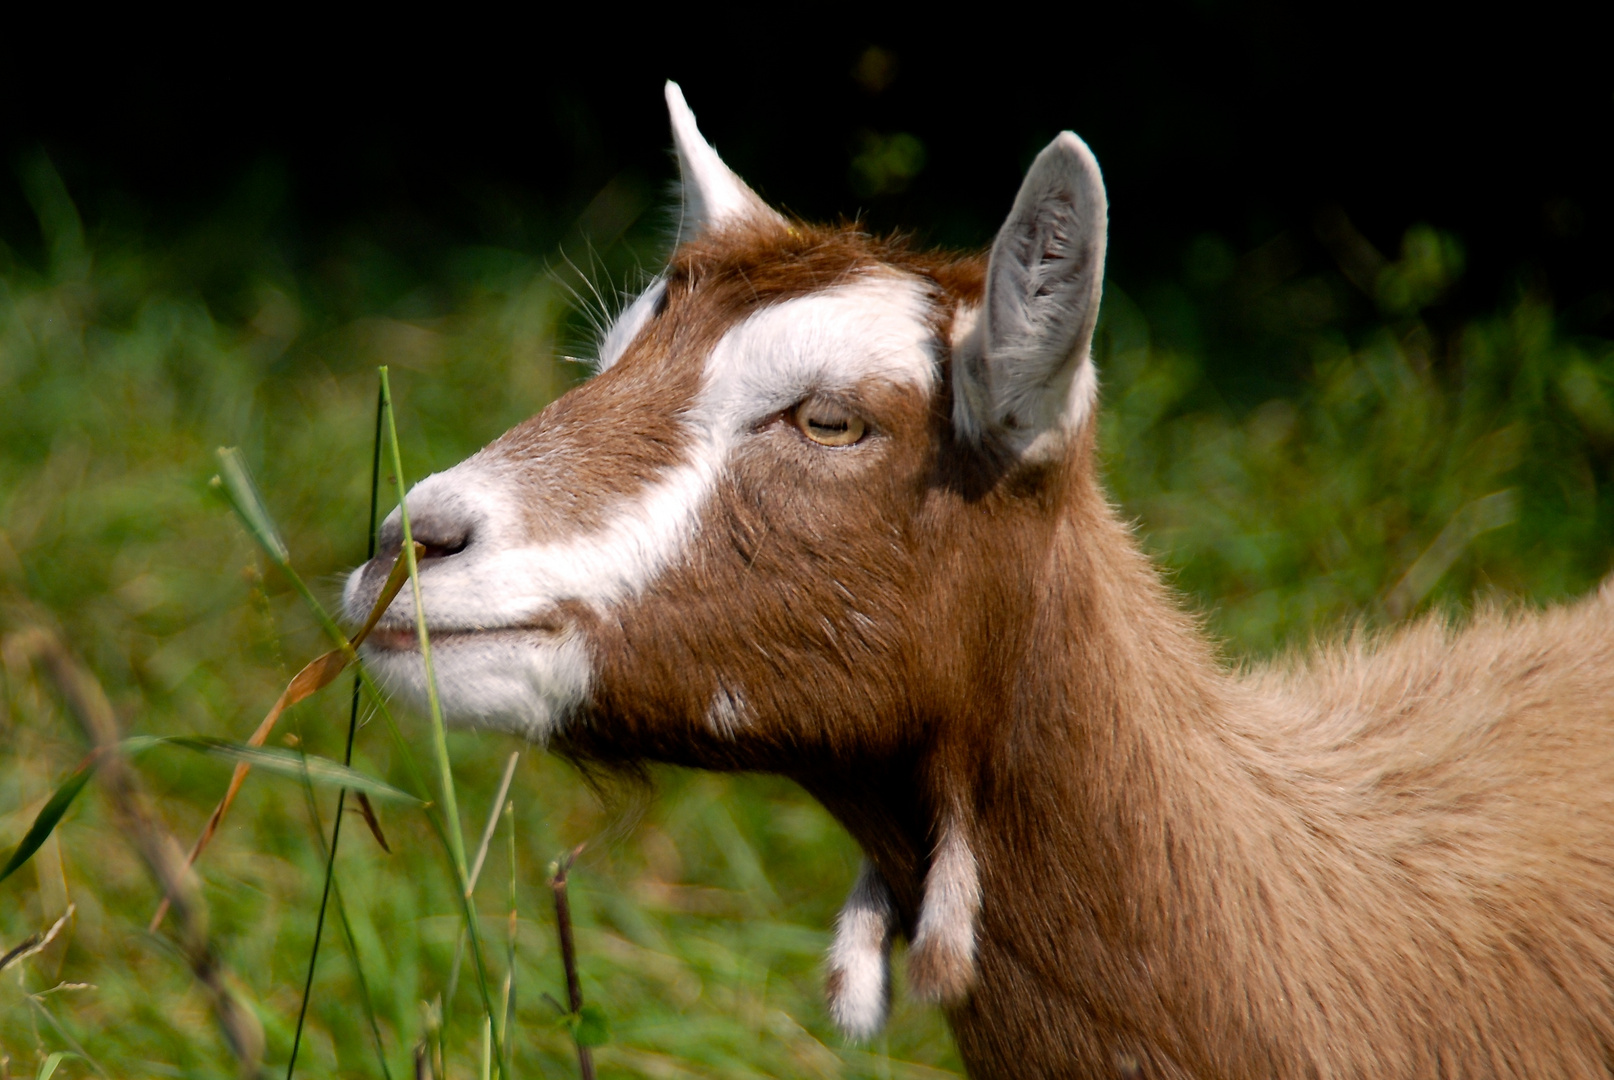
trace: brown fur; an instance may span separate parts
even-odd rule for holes
[[[1607,595],[1541,614],[1485,610],[1459,631],[1432,617],[1379,639],[1362,637],[1283,664],[1230,671],[1158,577],[1101,491],[1088,424],[1063,462],[1031,468],[954,440],[948,396],[869,385],[849,401],[881,434],[853,455],[808,446],[788,423],[763,427],[733,464],[687,558],[609,619],[578,613],[598,661],[594,701],[558,738],[561,750],[596,761],[662,760],[706,768],[773,770],[796,778],[846,824],[890,885],[902,927],[912,936],[928,861],[944,814],[951,815],[977,858],[982,891],[973,992],[947,1011],[971,1074],[986,1077],[1595,1077],[1614,1073],[1614,618]],[[721,233],[677,252],[665,310],[613,369],[487,450],[534,474],[534,503],[574,527],[585,503],[559,503],[545,461],[562,459],[589,506],[620,496],[677,456],[674,416],[713,341],[748,311],[886,266],[931,282],[942,354],[956,308],[980,300],[982,261],[926,257],[852,232],[797,227]],[[731,731],[705,721],[716,695],[736,704]],[[946,989],[968,972],[918,971],[921,983]]]

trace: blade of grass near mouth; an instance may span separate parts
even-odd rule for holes
[[[262,747],[285,709],[302,701],[333,681],[356,656],[356,649],[364,641],[403,586],[408,569],[401,553],[363,627],[350,641],[336,629],[341,645],[310,662],[294,676],[245,744],[249,747]],[[295,584],[302,584],[291,570],[285,548],[237,450],[220,449],[221,485],[255,539]],[[253,762],[240,758],[225,794],[213,811],[186,859],[187,867],[194,865],[210,842],[236,798]],[[170,906],[167,896],[161,902],[147,929],[153,933],[160,927]]]
[[[232,459],[235,466],[221,471],[218,484],[261,547],[296,590],[329,638],[351,661],[357,658],[345,634],[290,564],[285,549],[237,451],[231,448],[220,449],[221,460]],[[461,894],[462,914],[470,941],[485,1013],[493,1015],[493,1007],[474,909],[462,890],[466,882],[464,844],[456,813],[452,829],[437,808],[427,801],[426,817],[449,857]],[[416,791],[426,800],[430,788],[408,743],[403,737],[385,697],[361,662],[354,667],[366,694],[382,720]],[[401,464],[386,367],[381,367],[382,401],[401,505],[404,509]],[[440,766],[447,766],[446,737],[429,660],[429,643],[425,637],[416,581],[417,629],[421,632],[434,712],[435,734],[439,735]],[[411,537],[407,532],[402,554],[407,557],[412,579],[418,566]],[[495,1034],[494,1050],[502,1077],[505,1064],[501,1041]],[[408,528],[406,509],[401,511],[404,527]],[[452,797],[452,773],[446,791]]]
[[[418,645],[425,671],[429,711],[434,746],[438,762],[442,804],[447,819],[449,842],[462,885],[468,878],[468,868],[446,738],[446,728],[435,678],[433,660],[419,580],[419,571],[406,498],[406,490],[387,367],[383,366],[380,370],[386,425],[387,445],[399,502],[399,511],[403,540],[403,555],[408,561],[408,574],[414,602]]]
[[[423,799],[390,784],[328,758],[268,747],[245,745],[201,736],[174,736],[161,741],[196,751],[222,757],[272,773],[295,778],[306,777],[313,784],[362,792],[376,799],[418,807],[426,805]]]
[[[251,528],[247,507],[256,505],[255,515],[269,521],[238,452],[232,448],[220,448],[220,458],[234,458],[239,467],[222,472],[219,485],[238,514],[247,522],[256,540],[297,592],[328,637],[351,661],[358,658],[346,635],[290,564],[269,542],[275,535],[271,527],[267,535]],[[399,729],[384,695],[362,663],[356,663],[354,670],[369,701],[383,721],[392,742],[419,798],[428,801],[430,788],[411,748]],[[434,815],[428,812],[428,819],[448,851],[448,841]],[[240,478],[230,483],[224,482],[230,475]]]
[[[215,486],[221,489],[260,546],[291,583],[342,656],[349,661],[357,661],[356,648],[401,588],[408,564],[400,553],[378,600],[360,633],[351,642],[289,563],[289,556],[237,450],[222,447],[218,454],[224,466]],[[427,818],[447,851],[449,844],[425,794],[430,790],[408,743],[404,739],[381,692],[361,662],[354,664],[356,680],[380,716],[425,808]],[[366,984],[338,888],[338,909],[348,950],[361,986]],[[379,432],[384,395],[378,403],[377,456],[372,485],[373,494],[379,471]],[[356,712],[350,716],[349,755],[356,724]],[[377,1052],[382,1054],[382,1074],[390,1076],[378,1038]],[[372,558],[375,509],[373,496],[371,512]],[[327,851],[327,876],[331,870],[330,856],[334,855],[334,846]],[[295,1051],[288,1064],[288,1075],[295,1066]]]
[[[397,493],[404,554],[409,564],[409,576],[413,593],[418,641],[424,667],[434,747],[438,760],[442,805],[442,815],[429,815],[439,821],[440,832],[449,848],[457,875],[463,913],[485,1014],[489,1021],[492,1051],[502,1078],[505,1074],[505,1059],[500,1038],[491,1028],[494,1011],[476,917],[469,890],[469,873],[446,737],[446,728],[437,687],[419,577],[418,561],[409,518],[403,469],[387,366],[379,367],[386,427],[387,445]]]

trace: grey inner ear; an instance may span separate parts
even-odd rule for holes
[[[994,248],[988,310],[995,354],[1032,352],[1055,364],[1069,356],[1090,319],[1087,310],[1097,255],[1090,234],[1090,222],[1083,222],[1076,206],[1058,196],[1035,205],[1023,219],[1009,221]]]
[[[1068,131],[1054,140],[1036,159],[993,246],[988,273],[982,362],[989,424],[1038,431],[1079,423],[1087,403],[1076,393],[1078,371],[1087,361],[1100,295],[1107,228],[1107,207],[1102,179],[1090,151]]]

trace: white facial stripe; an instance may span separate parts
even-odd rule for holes
[[[665,293],[666,284],[664,279],[657,278],[618,316],[599,343],[596,371],[603,371],[613,366],[648,322]]]
[[[564,541],[523,547],[517,535],[520,508],[507,504],[514,494],[499,474],[506,466],[480,456],[422,482],[410,495],[411,513],[420,514],[451,503],[457,517],[473,522],[476,538],[465,552],[432,566],[423,583],[430,623],[441,631],[522,626],[559,601],[582,601],[602,610],[642,591],[679,557],[698,527],[699,516],[721,476],[735,445],[763,420],[815,390],[849,390],[870,380],[931,390],[938,376],[923,286],[915,279],[881,274],[764,309],[730,330],[715,346],[706,364],[702,388],[685,420],[692,437],[689,457],[618,509],[600,529]],[[406,589],[393,609],[412,616],[412,599]]]
[[[455,500],[484,511],[474,547],[432,568],[423,590],[431,626],[442,631],[491,629],[524,625],[557,602],[580,599],[602,609],[640,590],[686,542],[698,507],[716,484],[719,460],[698,452],[691,462],[668,471],[662,480],[648,487],[637,500],[622,505],[602,528],[567,541],[523,547],[513,535],[509,487],[499,482],[497,471],[477,458],[425,480],[409,495],[414,513],[439,491],[453,491]],[[413,619],[413,595],[405,589],[391,609]]]
[[[881,274],[768,308],[735,327],[718,343],[707,362],[702,400],[714,423],[740,433],[772,413],[792,405],[814,390],[848,390],[870,381],[933,389],[939,366],[931,344],[926,297],[921,285],[911,278]]]

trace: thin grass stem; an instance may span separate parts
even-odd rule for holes
[[[407,503],[403,469],[387,366],[381,366],[380,376],[388,446],[398,498],[403,550],[407,560],[415,610],[417,637],[425,671],[429,713],[434,747],[439,768],[442,805],[449,827],[446,831],[462,885],[468,880],[468,868],[446,735],[446,728],[436,682],[431,648]]]
[[[451,854],[461,892],[461,903],[484,1012],[489,1022],[489,1036],[501,1076],[504,1072],[504,1056],[497,1035],[490,1030],[494,1012],[476,917],[470,894],[468,867],[446,735],[446,728],[436,682],[414,542],[409,519],[402,461],[387,366],[379,367],[388,448],[398,497],[403,551],[408,562],[416,620],[417,636],[426,678],[428,708],[439,769],[442,804],[440,814],[429,815]]]
[[[344,930],[344,940],[351,959],[360,992],[360,1002],[373,1038],[383,1076],[391,1080],[391,1073],[386,1061],[384,1045],[374,1007],[373,998],[358,955],[356,939],[348,919],[341,889],[333,874],[328,874],[321,909],[323,915],[326,899],[334,894],[338,918]],[[305,798],[316,843],[325,857],[328,871],[334,861],[334,848],[325,850],[323,827],[312,782],[305,772],[303,783]],[[309,975],[305,987],[303,1008],[306,1009],[313,971],[313,960],[317,955],[319,927],[317,923],[315,947],[311,954]],[[294,1055],[288,1066],[288,1078],[295,1061],[296,1045],[294,1041]],[[341,825],[339,820],[333,829],[333,838],[339,835]],[[299,737],[299,747],[304,742]]]
[[[558,934],[567,986],[569,1011],[574,1018],[582,1018],[583,1004],[567,886],[569,870],[584,847],[579,845],[566,856],[552,865],[550,882],[556,910]],[[591,1049],[577,1036],[581,1033],[574,1027],[574,1040],[582,1080],[596,1080]]]
[[[513,774],[519,759],[519,751],[513,751],[507,762],[496,797],[493,802],[466,888],[468,896],[474,893],[493,835],[496,830],[501,810],[513,778]],[[455,950],[444,1000],[451,1004],[457,988],[467,933],[462,926],[456,938]]]
[[[290,564],[257,495],[239,452],[232,448],[220,448],[219,457],[224,470],[235,474],[241,480],[238,485],[223,484],[238,514],[249,525],[249,530],[263,551],[288,580],[329,638],[351,661],[367,696],[385,722],[391,738],[409,775],[415,793],[426,805],[431,806],[430,787],[412,749],[401,734],[383,693],[358,657],[348,637]],[[237,491],[244,491],[251,505],[244,505],[236,496]],[[267,521],[269,532],[257,526]]]
[[[315,931],[286,1076],[292,1080],[309,1002],[328,904],[334,880],[334,868],[344,814],[347,788],[339,791]],[[366,538],[366,561],[375,558],[384,396],[378,385],[374,427],[369,509]],[[384,1048],[360,962],[344,909],[342,919],[356,976],[360,983],[383,1075],[390,1079]],[[343,764],[351,767],[361,695],[361,680],[356,672],[352,686],[349,722]],[[312,789],[305,776],[311,808],[314,808]]]
[[[469,874],[467,890],[473,893],[475,888],[491,842],[498,825],[520,755],[520,751],[513,751],[507,761],[496,796],[493,802],[474,862]]]
[[[448,856],[461,899],[462,916],[469,936],[484,1012],[491,1017],[494,1012],[474,909],[464,891],[467,879],[464,847],[446,750],[446,734],[430,661],[418,580],[418,567],[406,511],[401,511],[405,533],[404,552],[409,566],[417,613],[417,625],[427,662],[428,683],[440,768],[447,781],[443,789],[444,805],[433,805],[430,796],[431,787],[398,727],[383,694],[340,627],[292,567],[284,543],[280,543],[238,451],[226,448],[219,451],[221,466],[239,482],[222,485],[260,547],[287,578],[329,638],[350,659],[366,693],[381,716],[418,797],[425,803],[426,817]],[[380,369],[384,415],[401,508],[405,507],[401,462],[386,367]],[[495,1050],[503,1073],[503,1054],[496,1037]],[[445,810],[452,816],[453,829],[444,820]],[[236,492],[245,492],[247,505],[236,497]]]
[[[78,1056],[87,1063],[101,1076],[110,1080],[111,1074],[93,1057],[85,1050],[78,1040],[74,1038],[48,1008],[38,994],[25,992],[25,997],[33,1008],[39,1013],[62,1040],[67,1043]]]
[[[504,815],[508,821],[509,895],[510,912],[507,933],[507,969],[501,1013],[499,1036],[503,1039],[507,1057],[505,1064],[506,1076],[513,1076],[513,1061],[514,1049],[508,1037],[509,1030],[515,1007],[518,918],[516,885],[517,869],[515,830],[515,818],[512,799],[505,806]]]
[[[426,817],[446,855],[461,898],[462,915],[470,936],[484,1012],[492,1016],[493,1008],[475,918],[469,901],[464,895],[465,872],[463,840],[457,827],[451,831],[445,826],[440,807],[431,802],[431,787],[395,720],[383,694],[353,648],[349,639],[292,567],[253,485],[237,450],[221,449],[219,456],[225,469],[236,473],[240,483],[223,485],[263,551],[286,577],[330,639],[349,657],[366,693],[385,724],[391,740],[410,777],[411,784],[424,805]],[[383,404],[390,422],[391,414],[385,372],[382,368]],[[406,544],[412,580],[417,571],[413,543]],[[395,426],[389,423],[393,437],[393,457],[398,460]],[[244,507],[235,492],[244,490],[251,502]],[[452,784],[447,789],[452,796]]]

